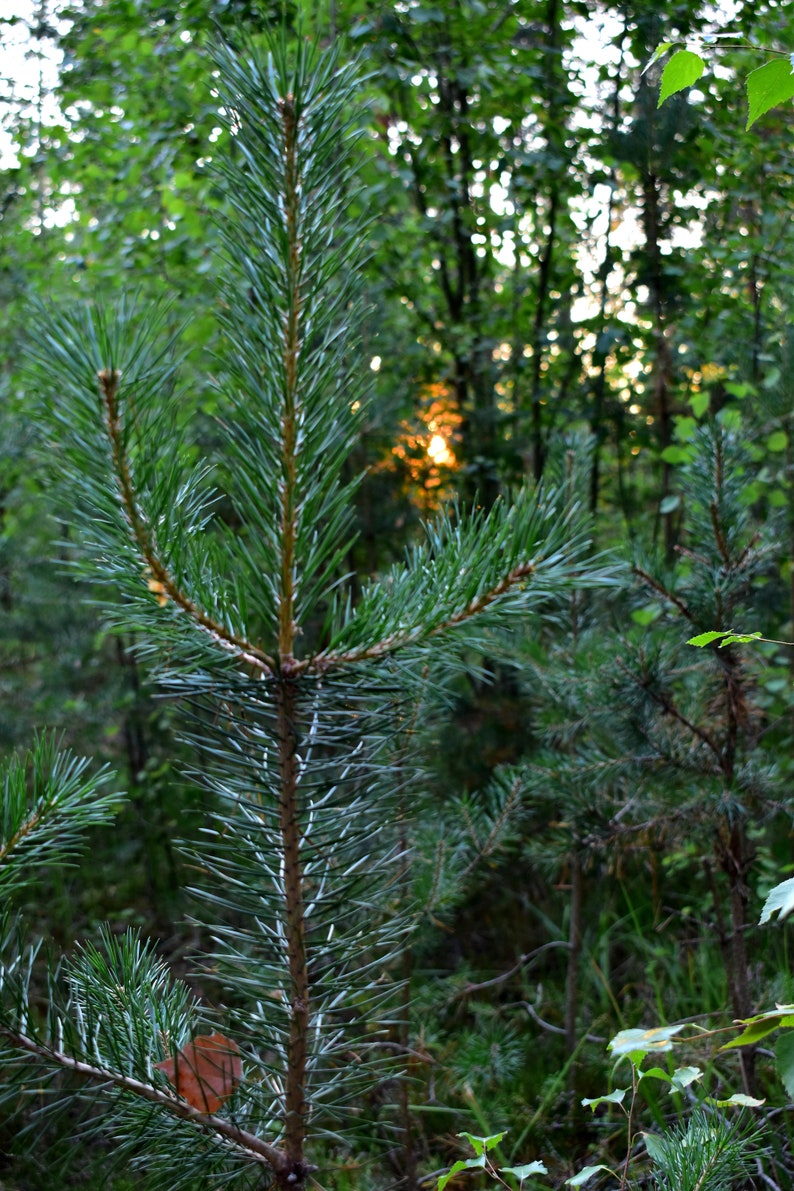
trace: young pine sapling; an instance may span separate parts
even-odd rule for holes
[[[214,363],[224,449],[222,502],[208,485],[208,467],[194,465],[182,430],[174,358],[163,316],[124,300],[112,311],[98,306],[41,313],[35,354],[50,455],[70,486],[70,516],[79,531],[84,571],[109,587],[108,617],[134,631],[163,688],[183,699],[187,729],[212,764],[195,777],[211,791],[214,807],[192,858],[210,953],[201,980],[219,1007],[211,1011],[133,934],[84,945],[51,976],[47,1011],[36,1010],[18,927],[6,922],[0,1023],[6,1067],[28,1085],[68,1069],[81,1077],[80,1095],[107,1098],[111,1118],[91,1117],[117,1140],[118,1151],[146,1168],[150,1186],[187,1189],[205,1179],[299,1191],[312,1177],[322,1135],[338,1140],[356,1096],[396,1049],[384,1032],[394,1017],[400,969],[394,962],[409,928],[397,794],[410,809],[412,769],[397,760],[400,722],[422,670],[445,664],[456,636],[477,647],[472,625],[536,607],[567,585],[604,582],[609,575],[587,559],[587,528],[566,492],[523,491],[483,512],[445,511],[394,569],[354,585],[344,568],[355,536],[355,490],[344,469],[361,429],[365,397],[355,335],[366,219],[354,216],[357,68],[332,51],[283,42],[217,51],[214,67],[229,144],[218,170],[228,204],[221,232],[228,267],[219,302],[226,354]],[[16,836],[7,824],[1,866],[13,858]],[[49,830],[44,812],[30,830]]]

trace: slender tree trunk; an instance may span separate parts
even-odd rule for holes
[[[671,394],[672,359],[668,340],[667,305],[664,289],[661,247],[661,199],[659,178],[650,170],[643,178],[643,223],[647,253],[650,261],[649,284],[654,315],[653,345],[654,365],[653,390],[653,414],[657,428],[657,440],[660,452],[672,444],[673,426],[673,412]],[[674,521],[670,516],[663,517],[665,552],[671,558],[674,544]],[[661,499],[668,495],[671,487],[672,469],[668,462],[662,461]]]
[[[530,399],[532,472],[535,480],[539,481],[543,474],[546,452],[543,419],[543,346],[556,238],[556,228],[560,199],[560,189],[556,185],[551,192],[547,216],[549,229],[545,242],[539,268],[532,342],[533,348]]]
[[[13,608],[13,602],[11,580],[11,569],[9,565],[3,565],[0,569],[0,608],[5,612],[10,613]],[[4,500],[0,504],[0,529],[3,529],[6,519],[6,506]]]
[[[563,194],[560,179],[566,175],[561,169],[552,179],[548,202],[546,221],[548,228],[539,265],[532,339],[533,350],[530,399],[532,472],[536,481],[540,480],[545,466],[547,430],[544,426],[543,407],[543,351],[545,327],[548,313],[554,269],[558,219],[563,202]],[[561,68],[562,14],[558,0],[547,0],[544,16],[545,32],[545,68],[542,86],[548,118],[545,122],[544,134],[549,153],[559,157],[562,162],[567,160],[565,121],[558,109],[560,95],[565,95],[567,81]]]
[[[729,965],[729,987],[732,991],[731,997],[733,1012],[738,1019],[745,1019],[753,1013],[754,1007],[750,987],[749,965],[746,942],[748,919],[747,915],[749,892],[746,881],[747,871],[750,862],[746,834],[740,826],[733,826],[722,857],[722,865],[729,883],[730,936],[728,941],[727,958]],[[746,1047],[740,1049],[740,1058],[744,1093],[755,1095],[755,1047]]]
[[[577,1043],[577,1028],[579,977],[582,943],[582,871],[580,857],[574,853],[571,859],[571,889],[568,957],[566,979],[565,1016],[564,1024],[566,1049],[569,1056],[574,1053]]]
[[[748,1018],[753,1011],[746,940],[749,893],[747,875],[752,862],[753,848],[742,822],[731,824],[720,838],[720,862],[728,881],[730,893],[729,904],[731,928],[729,958],[733,992],[733,1009],[738,1019]],[[722,763],[726,788],[730,790],[734,786],[736,758],[743,718],[744,694],[740,658],[734,649],[728,648],[723,653],[726,718],[726,728]],[[741,1055],[744,1090],[749,1096],[754,1094],[755,1070],[755,1049],[748,1046]],[[724,546],[714,511],[715,528],[727,566],[729,560],[728,548]],[[724,463],[720,452],[715,461],[715,470],[720,482]]]

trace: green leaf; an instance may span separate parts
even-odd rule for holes
[[[735,644],[746,644],[761,639],[761,632],[756,632],[748,634],[738,634],[728,633],[720,643],[719,648],[723,648]]]
[[[754,70],[748,75],[746,83],[749,108],[746,129],[774,107],[794,97],[794,74],[791,63],[788,57],[777,58]]]
[[[692,439],[696,432],[698,427],[695,418],[685,415],[680,415],[675,418],[674,436],[679,443],[687,443]]]
[[[788,436],[785,431],[779,430],[769,435],[766,441],[766,447],[769,452],[782,452],[788,447]]]
[[[660,1079],[670,1084],[670,1092],[681,1092],[691,1084],[703,1078],[703,1071],[697,1067],[685,1066],[674,1070],[672,1076],[662,1068],[656,1067],[640,1072],[640,1079],[645,1079],[651,1077]]]
[[[685,1067],[677,1068],[673,1073],[671,1080],[671,1092],[678,1091],[682,1091],[693,1083],[703,1078],[704,1072],[697,1067],[687,1066]]]
[[[674,445],[670,445],[661,452],[661,457],[662,461],[675,465],[689,462],[692,457],[692,453],[691,449]]]
[[[641,73],[643,75],[662,57],[677,43],[671,41],[667,41],[660,44],[654,51]]]
[[[742,1093],[736,1093],[726,1099],[716,1099],[707,1097],[705,1102],[719,1108],[728,1107],[761,1107],[765,1102],[765,1100],[752,1097]]]
[[[677,509],[681,505],[680,496],[676,495],[668,495],[660,501],[659,511],[661,515],[666,515]]]
[[[535,1174],[548,1174],[547,1168],[542,1161],[535,1161],[530,1163],[518,1166],[500,1168],[500,1173],[505,1174],[512,1174],[521,1181]]]
[[[608,1044],[608,1048],[616,1057],[625,1056],[644,1055],[650,1053],[664,1052],[672,1049],[672,1038],[685,1027],[682,1023],[671,1026],[663,1027],[657,1027],[645,1030],[639,1028],[620,1031]]]
[[[709,408],[710,402],[710,395],[707,391],[693,395],[690,399],[690,405],[696,417],[699,418],[703,416]]]
[[[711,630],[699,634],[687,640],[686,644],[702,648],[710,644],[719,639],[730,635],[730,631],[715,631]]]
[[[742,1034],[719,1049],[723,1050],[754,1044],[769,1034],[780,1028],[789,1028],[794,1027],[794,1005],[778,1006],[773,1010],[765,1012],[746,1019],[742,1019],[740,1023],[746,1027]]]
[[[656,1164],[664,1160],[666,1152],[663,1144],[663,1140],[656,1135],[643,1133],[643,1139],[645,1143],[647,1151],[652,1161]]]
[[[475,1168],[482,1168],[485,1164],[485,1154],[478,1158],[457,1161],[445,1175],[440,1176],[437,1185],[437,1191],[443,1191],[454,1176],[464,1170]]]
[[[582,1186],[599,1171],[607,1171],[617,1178],[618,1177],[612,1169],[603,1164],[598,1164],[585,1167],[575,1175],[565,1181],[564,1185],[576,1187]]]
[[[775,1047],[775,1056],[777,1072],[786,1090],[789,1100],[794,1099],[794,1031],[786,1031],[778,1038]]]
[[[589,1106],[593,1112],[597,1106],[603,1103],[621,1103],[630,1089],[616,1089],[612,1092],[596,1098],[585,1098],[580,1102],[584,1106]]]
[[[668,1083],[672,1083],[672,1078],[668,1072],[659,1067],[653,1067],[639,1073],[639,1079],[654,1078],[661,1079]]]
[[[665,66],[661,78],[658,108],[672,95],[694,84],[701,76],[705,68],[705,61],[700,55],[688,50],[680,50],[673,55]]]
[[[746,634],[736,634],[732,630],[724,631],[716,631],[710,630],[697,635],[687,640],[687,644],[699,647],[703,647],[719,640],[719,649],[734,644],[746,644],[763,638],[759,631]]]
[[[774,913],[780,911],[780,921],[789,915],[794,909],[794,877],[777,884],[769,893],[764,904],[759,922],[760,926],[770,920]]]
[[[488,1151],[499,1145],[507,1131],[503,1131],[486,1137],[476,1136],[464,1131],[457,1134],[457,1136],[467,1139],[477,1155],[482,1156]]]
[[[741,382],[726,382],[724,387],[727,392],[736,398],[741,400],[749,396],[755,395],[756,391],[752,384]]]
[[[631,614],[632,620],[639,625],[644,627],[654,622],[661,614],[663,610],[659,603],[649,604],[642,608],[634,610]]]

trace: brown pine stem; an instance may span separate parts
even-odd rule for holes
[[[532,473],[537,483],[542,478],[546,455],[542,405],[544,352],[547,306],[551,285],[554,251],[557,235],[557,221],[561,198],[559,186],[555,185],[549,199],[546,221],[549,229],[540,259],[537,285],[535,314],[532,335],[532,368],[530,389]]]
[[[723,750],[719,742],[706,730],[682,713],[674,700],[663,691],[654,688],[649,680],[643,676],[634,674],[628,666],[619,661],[618,666],[621,671],[632,679],[665,714],[675,719],[695,737],[708,747],[720,765],[723,760]]]
[[[734,1012],[739,1019],[746,1019],[754,1010],[750,986],[750,976],[746,940],[748,891],[746,883],[746,873],[750,863],[745,833],[739,826],[733,826],[721,862],[729,883],[730,890],[729,903],[731,931],[729,941],[729,956]],[[740,1050],[740,1060],[744,1093],[755,1095],[755,1047],[745,1047]]]
[[[677,608],[688,621],[693,621],[693,617],[687,605],[676,595],[640,566],[635,565],[632,569],[634,574],[647,586],[662,596]]]
[[[294,659],[296,580],[296,548],[298,533],[298,483],[297,466],[300,413],[300,357],[302,341],[302,249],[300,219],[301,183],[298,144],[299,117],[292,94],[279,99],[285,174],[284,215],[288,252],[288,306],[283,318],[283,386],[280,428],[281,452],[278,642],[279,675],[276,692],[276,708],[280,787],[279,815],[284,881],[284,921],[289,973],[289,1030],[287,1046],[284,1146],[291,1173],[276,1180],[279,1187],[302,1188],[308,1171],[304,1157],[309,1108],[305,1085],[307,1073],[310,993],[307,956],[300,802],[298,700],[294,674],[302,667]]]
[[[290,982],[288,991],[290,1020],[286,1072],[286,1113],[284,1146],[290,1162],[298,1166],[302,1165],[309,1106],[305,1092],[309,1019],[309,985],[306,946],[306,932],[299,813],[299,761],[297,751],[296,694],[294,682],[283,678],[277,690],[277,724],[280,777],[279,822],[282,844],[285,908],[285,927]]]
[[[280,431],[282,466],[281,489],[281,522],[280,597],[278,615],[278,652],[283,665],[292,661],[296,626],[294,622],[295,590],[295,557],[297,534],[297,461],[299,406],[299,363],[302,337],[301,314],[302,248],[299,217],[300,197],[300,173],[297,149],[297,121],[293,95],[288,95],[279,101],[282,120],[285,184],[284,203],[288,250],[289,302],[283,325],[284,338],[283,344],[284,386]]]

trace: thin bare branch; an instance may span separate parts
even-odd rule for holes
[[[491,979],[477,983],[470,983],[466,985],[456,994],[456,998],[467,996],[484,989],[497,986],[504,983],[517,973],[530,962],[542,954],[551,949],[561,948],[570,951],[570,942],[563,940],[551,940],[530,952],[522,955],[513,967],[507,971]]]

